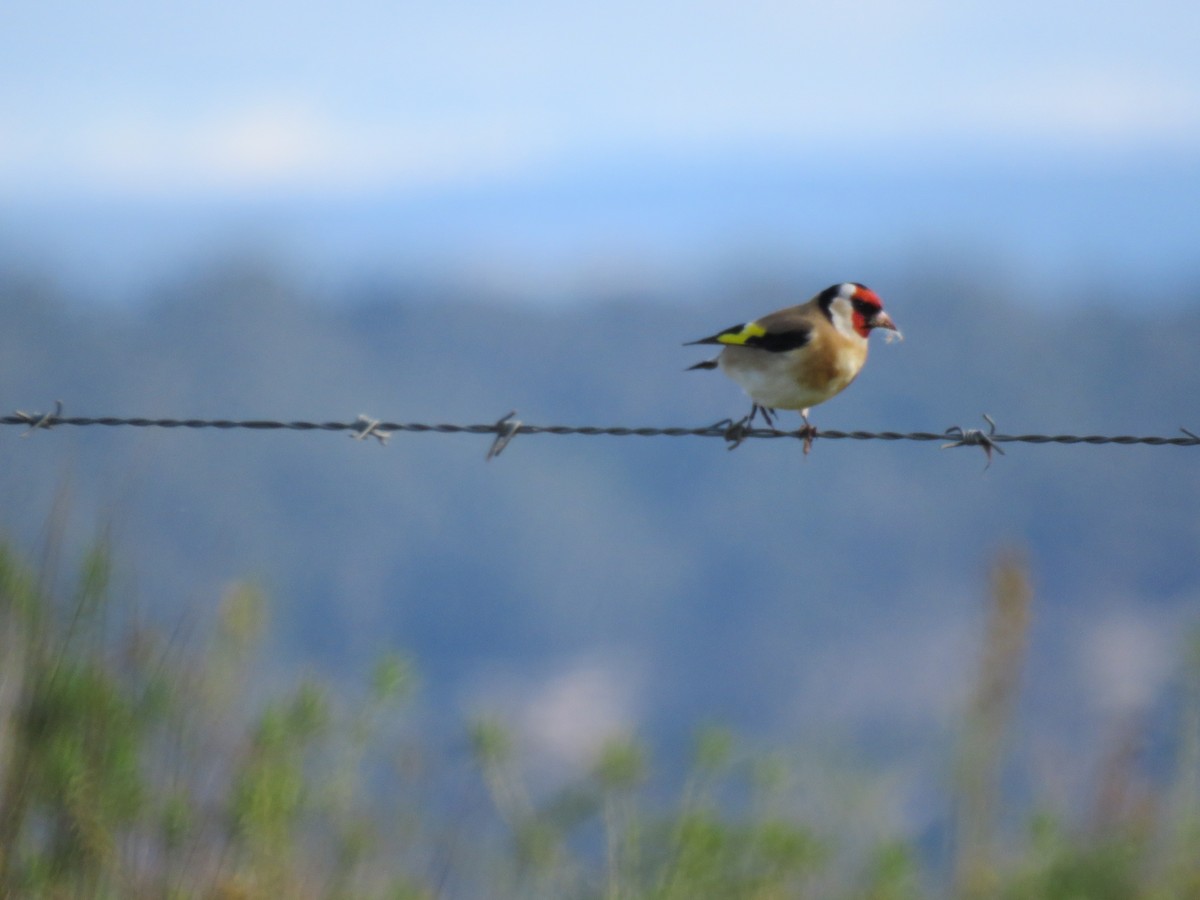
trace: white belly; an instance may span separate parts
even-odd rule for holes
[[[724,350],[719,359],[720,368],[745,391],[752,400],[760,405],[778,409],[801,410],[815,406],[835,396],[852,382],[862,366],[859,360],[849,359],[846,366],[837,365],[821,379],[819,384],[805,384],[797,375],[791,354],[767,354],[750,348],[730,347]]]

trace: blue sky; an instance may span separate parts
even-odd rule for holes
[[[1200,229],[1200,3],[1154,0],[1137,4],[864,0],[860,2],[606,3],[320,2],[93,3],[8,1],[0,11],[0,258],[51,270],[77,293],[132,298],[176,271],[250,248],[295,275],[336,285],[372,277],[448,277],[530,299],[595,294],[598,272],[616,290],[657,285],[678,295],[725,267],[791,266],[821,281],[886,279],[900,266],[930,269],[966,258],[1054,296],[1083,282],[1134,284],[1148,297],[1176,298],[1197,279],[1193,237]]]
[[[1200,6],[1187,0],[1151,0],[1141,3],[979,3],[873,0],[850,4],[762,2],[714,3],[575,2],[471,3],[314,2],[93,3],[9,1],[0,16],[0,191],[10,197],[73,192],[185,196],[193,193],[273,191],[336,194],[390,187],[465,183],[643,154],[682,158],[715,151],[762,150],[820,161],[850,157],[866,165],[992,154],[1114,156],[1154,152],[1192,155],[1200,146]]]

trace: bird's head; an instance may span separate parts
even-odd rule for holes
[[[839,330],[855,333],[865,339],[874,328],[890,330],[889,341],[893,336],[902,339],[902,335],[890,317],[883,309],[882,301],[876,293],[864,285],[857,283],[845,283],[829,287],[819,295],[819,302],[825,313]]]

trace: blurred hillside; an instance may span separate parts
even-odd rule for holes
[[[34,266],[50,272],[71,293],[126,307],[189,268],[203,269],[212,258],[251,252],[287,272],[290,279],[336,302],[363,280],[448,284],[535,304],[587,303],[610,291],[706,292],[711,279],[726,271],[772,271],[800,282],[830,280],[829,267],[853,269],[861,282],[880,283],[932,262],[960,277],[1004,278],[1004,287],[1053,307],[1094,307],[1095,293],[1127,288],[1139,304],[1178,305],[1197,275],[1191,247],[1200,201],[1194,153],[1160,151],[1136,154],[959,152],[948,146],[911,158],[871,162],[746,148],[563,161],[527,172],[434,185],[382,185],[373,190],[152,196],[89,194],[12,196],[0,211],[0,266]]]
[[[13,427],[0,434],[0,527],[22,547],[37,548],[56,501],[70,511],[67,546],[82,546],[99,524],[111,529],[123,586],[158,623],[203,622],[225,583],[250,576],[274,598],[276,627],[267,650],[280,666],[315,667],[336,680],[360,677],[363,663],[392,648],[411,652],[425,680],[423,716],[432,729],[452,727],[465,713],[492,709],[511,717],[549,771],[571,771],[608,736],[635,726],[671,754],[698,721],[720,721],[752,736],[856,753],[897,770],[894,815],[919,832],[937,817],[950,724],[963,702],[982,623],[981,578],[997,549],[1013,546],[1029,556],[1037,601],[1017,752],[1028,778],[1069,794],[1096,763],[1107,730],[1131,718],[1146,722],[1149,759],[1167,752],[1154,731],[1170,701],[1181,632],[1200,616],[1200,483],[1195,452],[1181,448],[1012,446],[985,471],[982,453],[919,444],[819,442],[806,460],[793,442],[749,442],[730,454],[719,440],[522,436],[498,460],[485,465],[486,438],[397,434],[386,448],[325,434],[63,429],[22,439]],[[851,271],[804,283],[729,276],[700,295],[619,293],[547,312],[449,288],[376,281],[331,301],[249,261],[189,270],[122,310],[86,304],[33,273],[7,270],[0,288],[0,407],[42,410],[61,397],[69,414],[349,420],[359,413],[396,421],[490,423],[511,410],[536,424],[702,425],[746,411],[745,398],[719,374],[682,371],[700,356],[681,342],[802,297]],[[1198,298],[1151,313],[1086,284],[1065,308],[1044,308],[1036,295],[1015,300],[1002,279],[940,272],[873,281],[908,340],[874,347],[866,371],[847,394],[813,413],[819,427],[905,430],[976,426],[986,411],[1008,432],[1169,433],[1196,427]]]

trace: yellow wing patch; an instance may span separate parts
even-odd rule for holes
[[[743,325],[736,331],[732,329],[717,336],[716,341],[723,344],[738,345],[744,345],[749,340],[763,337],[767,330],[755,322],[750,322]]]

